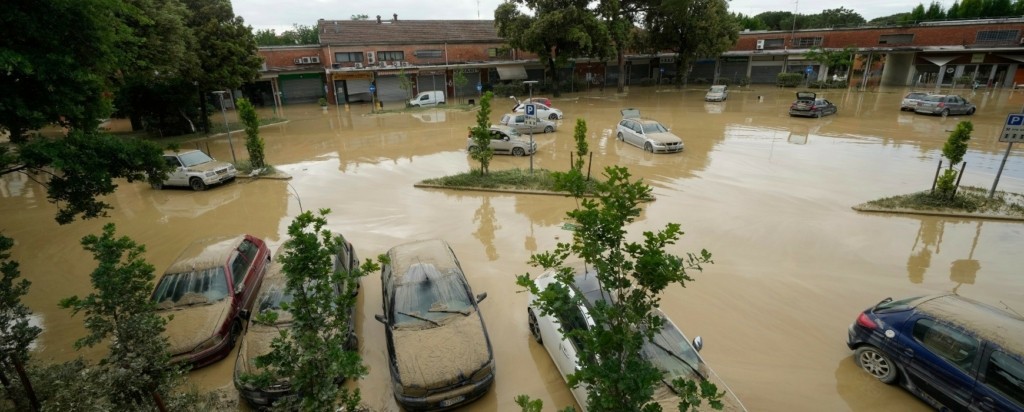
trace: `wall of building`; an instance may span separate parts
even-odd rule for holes
[[[1020,34],[1024,34],[1024,23],[982,24],[964,26],[954,26],[950,25],[921,27],[863,28],[823,30],[774,31],[770,32],[741,32],[738,42],[730,51],[755,51],[758,40],[784,39],[783,46],[769,49],[804,49],[808,47],[795,47],[788,42],[793,38],[814,37],[822,37],[821,47],[832,48],[843,48],[851,45],[858,48],[911,46],[917,47],[974,45],[978,31],[1011,30],[1020,30],[1016,44],[1006,44],[1010,46],[1019,45]],[[913,40],[911,45],[880,44],[881,35],[913,34]]]

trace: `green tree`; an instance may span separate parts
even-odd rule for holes
[[[768,25],[766,24],[758,18],[753,16],[746,16],[741,13],[733,14],[733,18],[737,21],[740,29],[747,30],[768,30]]]
[[[636,40],[636,27],[637,17],[645,7],[644,0],[599,0],[597,8],[597,13],[604,23],[616,57],[616,64],[619,73],[625,73],[625,53]],[[617,85],[617,91],[621,93],[625,87],[625,76],[619,75]]]
[[[924,15],[924,18],[926,21],[941,20],[946,18],[945,11],[940,2],[934,1],[930,3],[930,4],[927,10]]]
[[[268,383],[287,376],[297,397],[284,399],[276,406],[283,410],[324,411],[337,409],[339,401],[349,411],[359,410],[360,395],[358,389],[352,392],[336,383],[335,377],[356,379],[368,373],[357,351],[347,351],[343,349],[348,338],[349,320],[348,312],[356,303],[359,278],[365,274],[379,270],[379,265],[368,259],[359,267],[348,271],[343,268],[333,268],[333,257],[346,241],[342,236],[333,234],[327,227],[326,215],[331,211],[322,208],[317,216],[308,211],[301,214],[288,226],[289,239],[284,243],[284,253],[277,258],[283,265],[282,269],[287,279],[287,289],[294,299],[282,307],[292,315],[291,327],[273,339],[271,352],[256,359],[256,365],[264,370],[256,379]],[[267,311],[261,313],[255,321],[274,324],[278,312]],[[341,294],[335,292],[336,285],[340,287]]]
[[[283,45],[283,39],[279,37],[274,29],[259,29],[254,32],[254,39],[258,46],[270,46]]]
[[[366,14],[354,14],[350,16],[351,21],[352,20],[358,21],[361,20],[368,20],[369,16]]]
[[[735,44],[739,36],[737,24],[728,12],[728,3],[724,0],[655,0],[657,7],[647,13],[644,20],[644,27],[649,35],[648,42],[651,51],[662,50],[672,50],[678,57],[676,61],[677,85],[681,85],[686,79],[685,73],[689,73],[692,65],[697,59],[709,56],[719,56]]]
[[[922,22],[925,18],[925,9],[923,4],[919,4],[913,8],[910,14],[910,17],[913,22]]]
[[[405,92],[407,100],[412,97],[413,87],[413,83],[409,75],[405,73],[404,68],[399,70],[398,76],[399,80],[399,88]]]
[[[480,108],[477,114],[477,124],[471,129],[470,134],[474,142],[475,149],[471,150],[470,154],[473,159],[479,161],[481,166],[480,171],[480,175],[487,175],[489,171],[489,164],[494,154],[494,152],[490,145],[491,136],[490,131],[490,112],[491,114],[490,104],[493,97],[493,93],[489,91],[482,96],[480,104]]]
[[[825,9],[818,16],[818,23],[816,27],[822,28],[843,27],[853,27],[861,25],[867,21],[858,13],[844,7],[840,7],[835,9]]]
[[[460,68],[453,71],[453,76],[452,80],[454,87],[453,86],[454,96],[458,103],[458,91],[465,86],[468,82],[468,80]]]
[[[818,62],[827,66],[826,76],[832,73],[836,70],[850,67],[856,48],[849,46],[843,49],[827,49],[817,46],[812,46],[808,51],[804,53],[804,57],[810,60]]]
[[[260,122],[256,110],[249,100],[245,98],[240,98],[236,102],[239,117],[245,126],[246,140],[245,144],[249,155],[250,164],[253,170],[257,170],[266,166],[265,162],[264,141],[259,135],[259,130]]]
[[[611,295],[611,303],[595,303],[590,313],[596,327],[575,329],[566,333],[569,338],[581,342],[578,355],[579,369],[568,377],[571,386],[586,384],[588,393],[588,411],[655,411],[661,408],[651,402],[656,385],[662,384],[663,373],[641,355],[642,346],[662,329],[664,321],[654,311],[659,305],[661,291],[670,285],[693,281],[687,271],[702,270],[701,265],[711,263],[711,255],[705,250],[679,257],[664,250],[678,241],[682,234],[679,224],[671,223],[657,232],[644,232],[641,242],[628,241],[627,227],[640,215],[640,203],[651,197],[651,187],[638,180],[634,181],[625,168],[612,166],[605,169],[605,180],[595,183],[596,197],[581,199],[581,207],[566,213],[577,224],[571,243],[559,243],[554,250],[534,254],[529,261],[531,265],[554,271],[558,282],[541,291],[528,274],[517,276],[517,284],[529,290],[538,297],[537,303],[542,313],[557,313],[560,308],[582,304],[583,296],[569,294],[563,285],[571,283],[576,271],[564,263],[571,256],[592,268],[600,285]],[[699,385],[676,381],[673,386],[681,390],[680,411],[696,405],[703,399],[719,410],[721,394],[710,382],[703,381]]]
[[[960,5],[958,1],[954,1],[947,11],[947,19],[957,19],[962,18],[960,9]]]
[[[162,411],[166,410],[164,398],[181,372],[169,363],[168,344],[163,334],[166,320],[157,314],[155,304],[149,297],[153,289],[154,267],[142,258],[146,248],[127,237],[115,237],[115,224],[109,223],[104,226],[102,236],[88,235],[82,239],[82,246],[92,253],[99,266],[90,275],[94,291],[83,298],[74,296],[60,300],[60,306],[72,310],[72,315],[84,311],[87,335],[74,342],[77,349],[103,343],[109,346],[109,353],[99,364],[106,373],[102,377],[110,390],[107,396],[117,410],[137,410],[152,402]]]
[[[943,156],[949,160],[948,167],[938,179],[937,186],[940,194],[951,197],[955,195],[955,183],[958,173],[954,168],[957,164],[961,163],[966,152],[973,128],[972,122],[968,121],[961,121],[950,134],[942,149]]]
[[[190,12],[185,23],[191,30],[198,46],[195,52],[198,59],[198,70],[195,81],[200,95],[207,96],[210,90],[236,89],[244,83],[258,79],[262,62],[251,27],[246,25],[241,17],[235,16],[229,0],[181,0]],[[209,133],[209,119],[205,104],[201,106],[204,130]]]
[[[27,293],[31,282],[24,279],[18,280],[20,273],[18,262],[11,259],[10,250],[14,244],[12,239],[0,235],[0,377],[6,393],[12,394],[12,383],[6,373],[13,368],[18,376],[29,403],[28,407],[22,405],[21,408],[37,411],[41,408],[26,371],[25,365],[30,356],[29,347],[42,330],[38,327],[29,324],[30,309],[21,302],[21,297]],[[12,396],[16,407],[19,401]]]
[[[495,11],[495,24],[499,36],[507,40],[512,47],[535,53],[546,67],[546,74],[551,78],[552,92],[555,97],[560,96],[558,68],[566,65],[569,59],[579,57],[594,57],[602,59],[611,55],[612,49],[607,26],[601,22],[588,0],[511,0],[501,4]],[[520,10],[520,6],[529,9],[532,14],[527,14]]]

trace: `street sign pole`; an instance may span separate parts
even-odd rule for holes
[[[532,86],[539,82],[535,80],[529,80],[522,82],[528,86],[530,103],[526,105],[525,111],[528,118],[535,117],[535,106],[532,100]],[[532,175],[534,170],[534,150],[530,154],[530,174]],[[532,149],[534,146],[533,127],[530,127],[530,148]]]
[[[999,142],[1008,142],[1008,146],[1001,163],[989,194],[989,199],[993,198],[1007,159],[1012,149],[1013,143],[1018,142],[1024,142],[1024,110],[1019,114],[1009,114],[1005,123],[1004,128],[999,138]]]

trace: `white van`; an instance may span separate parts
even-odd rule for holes
[[[428,91],[422,92],[412,99],[408,101],[408,105],[412,107],[425,106],[432,106],[440,104],[445,104],[445,92],[436,90],[434,91]]]

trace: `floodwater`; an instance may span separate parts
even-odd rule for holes
[[[707,248],[715,259],[685,287],[671,287],[662,298],[663,309],[688,336],[704,337],[704,358],[751,411],[921,411],[930,409],[906,391],[874,381],[856,367],[845,344],[847,328],[859,312],[883,298],[953,291],[1000,307],[1002,301],[1024,312],[1024,278],[1020,277],[1024,224],[1002,221],[859,213],[849,207],[870,200],[929,188],[948,133],[961,118],[975,122],[963,184],[990,188],[1007,145],[996,140],[1007,114],[1024,106],[1024,93],[1005,90],[966,96],[979,106],[976,116],[941,118],[898,111],[903,91],[827,91],[821,94],[838,104],[839,114],[820,119],[790,118],[785,114],[796,90],[770,88],[734,90],[725,103],[704,103],[702,89],[634,88],[623,96],[607,91],[570,94],[554,103],[567,114],[556,133],[533,136],[540,144],[534,167],[567,170],[575,119],[586,119],[594,173],[609,165],[622,165],[651,185],[658,200],[645,205],[641,218],[629,228],[632,238],[678,221],[687,234],[670,250],[678,254]],[[408,240],[439,237],[448,241],[458,255],[475,293],[489,293],[481,307],[495,352],[498,373],[494,388],[465,411],[518,411],[512,399],[519,393],[542,399],[548,408],[572,405],[574,400],[543,348],[530,338],[526,324],[525,297],[514,284],[514,274],[539,272],[525,264],[531,253],[548,250],[571,235],[561,227],[574,200],[557,197],[414,189],[419,180],[470,170],[474,163],[465,152],[465,136],[477,113],[429,110],[408,114],[369,115],[369,105],[321,110],[313,105],[284,107],[287,123],[262,129],[268,161],[294,178],[289,181],[243,179],[199,193],[183,190],[154,190],[144,183],[124,184],[106,200],[114,206],[109,218],[58,226],[44,190],[24,175],[5,175],[0,182],[0,231],[17,241],[13,254],[33,288],[25,299],[44,327],[35,356],[60,361],[77,356],[71,343],[84,334],[82,319],[56,307],[61,298],[89,293],[92,260],[79,244],[82,236],[99,233],[104,222],[117,222],[118,232],[148,246],[146,256],[160,274],[187,243],[196,238],[245,232],[265,238],[276,251],[292,218],[303,210],[330,208],[329,227],[349,238],[362,258],[372,257]],[[372,315],[381,312],[379,273],[365,277],[359,302],[357,329],[369,375],[359,382],[365,403],[380,410],[397,410],[390,391],[384,330]],[[659,119],[685,140],[683,153],[654,155],[614,140],[613,130],[622,107],[639,107],[645,116]],[[205,389],[230,388],[235,352],[225,360],[190,374],[191,381]],[[1024,192],[1024,151],[1013,150],[998,187],[1002,190]],[[495,157],[491,169],[529,167],[530,158]],[[223,138],[204,143],[218,159],[231,159],[228,143]],[[497,121],[510,102],[497,98],[491,120]],[[239,157],[245,156],[239,132],[233,142]]]

